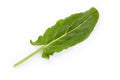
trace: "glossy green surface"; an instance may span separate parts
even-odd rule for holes
[[[62,19],[56,22],[56,24],[50,28],[47,29],[43,36],[39,36],[38,40],[34,42],[32,41],[30,41],[32,45],[42,45],[43,47],[43,52],[42,57],[45,58],[49,58],[49,56],[54,54],[55,52],[59,52],[72,46],[76,45],[76,44],[81,42],[87,38],[90,34],[94,28],[96,24],[99,17],[99,15],[98,11],[94,8],[92,7],[91,9],[85,12],[74,14],[73,14],[70,16],[64,19]]]
[[[94,8],[92,7],[91,9],[85,12],[81,13],[74,14],[64,19],[62,19],[56,22],[56,24],[50,28],[47,29],[43,36],[39,36],[38,38],[39,39],[34,42],[31,39],[30,42],[32,45],[37,45],[37,46],[41,45],[43,46],[26,57],[15,64],[14,63],[14,67],[15,67],[21,64],[36,54],[41,51],[43,51],[42,56],[44,58],[49,58],[49,56],[54,54],[55,52],[59,52],[70,47],[75,45],[81,42],[87,38],[93,30],[96,24],[99,17],[99,15],[98,11]]]

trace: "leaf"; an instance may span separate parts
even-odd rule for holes
[[[59,52],[70,47],[75,45],[81,42],[87,38],[93,30],[98,20],[99,16],[99,15],[98,11],[94,8],[92,7],[91,9],[85,12],[73,14],[70,16],[64,19],[62,19],[56,22],[56,24],[50,28],[47,29],[43,36],[41,34],[38,38],[38,41],[37,39],[34,43],[31,39],[30,42],[32,45],[36,45],[38,46],[42,45],[42,47],[37,50],[22,60],[15,64],[15,66],[19,65],[20,64],[26,60],[40,51],[43,50],[42,57],[45,58],[49,58],[49,56],[54,54],[55,52]]]
[[[79,43],[87,38],[90,34],[92,30],[93,30],[96,23],[98,19],[99,13],[98,15],[98,11],[94,8],[91,8],[91,9],[83,13],[80,13],[74,14],[64,19],[59,20],[55,25],[50,28],[47,29],[43,36],[40,36],[37,41],[34,42],[30,41],[32,45],[43,45],[44,47],[42,57],[47,58],[49,58],[49,55],[53,55],[53,53],[62,51],[63,49],[67,49],[69,47],[76,45],[78,43]]]

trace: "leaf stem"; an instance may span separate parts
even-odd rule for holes
[[[38,49],[23,59],[19,61],[15,64],[14,63],[14,67],[16,67],[24,62],[36,54],[42,50],[43,50],[43,47],[42,47]]]

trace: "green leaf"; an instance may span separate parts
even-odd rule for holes
[[[91,9],[83,13],[80,13],[74,14],[64,19],[59,20],[55,25],[50,28],[47,29],[43,36],[40,36],[37,41],[33,42],[31,40],[31,44],[34,45],[43,45],[44,47],[42,57],[47,58],[49,58],[49,55],[52,55],[53,53],[62,51],[63,49],[67,49],[69,47],[73,46],[78,43],[79,43],[87,38],[90,34],[92,30],[93,30],[96,23],[98,19],[99,13],[98,15],[98,11],[94,8],[91,8]]]
[[[96,24],[99,17],[99,15],[98,11],[94,8],[92,7],[91,9],[85,12],[73,14],[70,16],[64,19],[62,19],[56,22],[56,24],[50,28],[48,28],[44,34],[45,35],[40,35],[36,41],[34,43],[31,39],[30,42],[33,45],[38,45],[36,46],[42,45],[42,48],[39,49],[32,53],[32,55],[30,54],[28,58],[27,56],[24,60],[23,58],[24,61],[21,61],[15,64],[15,66],[19,65],[20,64],[26,60],[27,57],[27,59],[29,58],[40,51],[43,50],[42,57],[45,58],[49,58],[49,56],[54,54],[55,52],[59,52],[70,47],[75,45],[81,42],[87,38],[93,30]]]

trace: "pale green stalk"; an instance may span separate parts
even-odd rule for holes
[[[42,47],[38,49],[26,57],[15,64],[14,63],[14,67],[17,67],[18,66],[33,56],[42,50],[43,50],[43,47]]]

